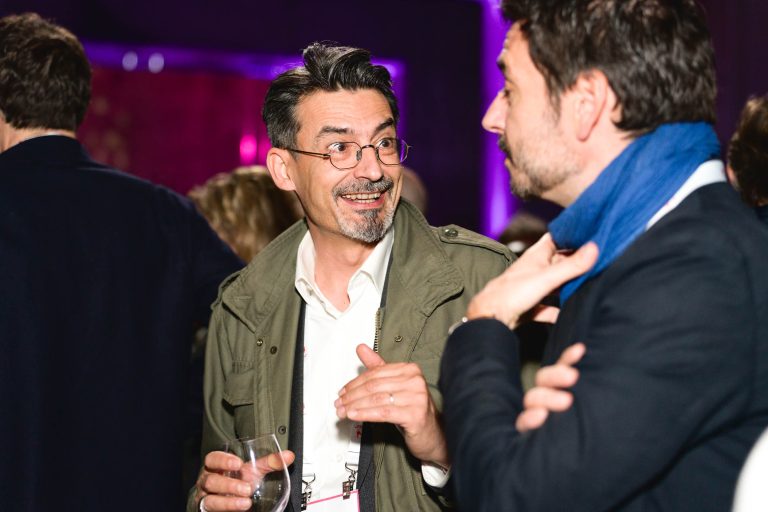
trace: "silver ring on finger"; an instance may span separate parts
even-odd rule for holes
[[[389,393],[389,403],[390,405],[394,405],[395,403],[395,399],[393,394],[391,393]]]

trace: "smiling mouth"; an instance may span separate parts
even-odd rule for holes
[[[376,193],[363,193],[345,194],[340,196],[346,200],[353,201],[358,203],[365,204],[376,202],[382,195],[381,191]]]

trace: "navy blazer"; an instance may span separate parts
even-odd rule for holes
[[[77,510],[82,511],[182,510],[184,499],[181,466],[189,360],[195,325],[205,324],[220,281],[242,266],[236,256],[221,242],[189,201],[170,191],[93,162],[76,140],[60,136],[45,136],[25,141],[0,154],[0,454],[0,510],[27,511]]]
[[[453,475],[460,507],[467,511],[723,511],[730,510],[737,476],[752,444],[768,424],[768,233],[727,184],[712,184],[697,190],[644,234],[603,272],[586,283],[566,302],[548,343],[544,363],[552,363],[567,346],[580,341],[587,343],[586,355],[578,365],[581,378],[573,388],[574,404],[567,412],[552,414],[542,428],[522,435],[514,427],[522,400],[516,335],[496,320],[475,320],[454,331],[444,354],[441,380],[447,436],[454,463]]]

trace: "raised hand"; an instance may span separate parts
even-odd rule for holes
[[[383,422],[395,424],[403,434],[407,447],[414,456],[423,461],[436,463],[442,466],[448,466],[448,458],[444,435],[439,422],[438,412],[432,399],[420,367],[413,363],[387,363],[376,353],[367,346],[362,344],[357,347],[358,356],[368,370],[346,384],[340,392],[335,404],[338,417],[364,422]]]
[[[595,263],[598,253],[597,246],[591,242],[586,244],[572,254],[568,255],[559,254],[549,234],[545,234],[539,241],[530,248],[503,273],[488,283],[483,290],[472,299],[467,311],[467,319],[488,317],[500,320],[511,328],[515,328],[520,322],[521,317],[533,309],[533,320],[554,322],[558,310],[541,305],[541,300],[566,282],[588,271]]]

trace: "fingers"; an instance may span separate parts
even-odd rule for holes
[[[526,409],[519,415],[516,421],[516,427],[519,432],[525,432],[539,428],[543,425],[549,413],[547,409],[543,408],[538,408],[534,409]]]
[[[567,348],[563,352],[555,365],[543,367],[537,371],[535,381],[537,386],[526,392],[524,399],[524,410],[518,417],[516,421],[516,427],[521,433],[541,427],[546,420],[550,412],[559,412],[564,411],[571,407],[574,399],[572,393],[566,390],[575,385],[579,377],[579,371],[574,367],[584,356],[587,347],[582,343],[577,343]]]
[[[381,381],[388,378],[406,378],[421,375],[421,371],[419,367],[412,363],[394,363],[388,364],[375,352],[366,345],[362,344],[357,346],[357,353],[359,357],[368,370],[363,373],[346,384],[339,392],[339,396],[344,396],[350,392],[355,391],[359,394],[391,390],[381,388]]]
[[[549,232],[547,232],[535,243],[527,249],[519,259],[521,260],[526,259],[535,259],[539,260],[546,259],[548,262],[556,254],[557,250]]]
[[[250,497],[246,498],[240,498],[228,496],[222,496],[213,494],[209,494],[205,496],[205,510],[209,512],[249,511],[252,505],[252,500]]]
[[[572,387],[577,382],[579,375],[578,370],[572,367],[565,365],[556,364],[556,365],[543,367],[538,370],[535,377],[535,386],[538,387],[563,389]]]
[[[536,322],[554,324],[559,316],[559,308],[551,306],[540,305],[535,307],[531,319]]]
[[[286,467],[292,465],[295,460],[295,453],[290,450],[284,450],[279,453],[284,462]],[[270,465],[274,470],[280,469],[279,461],[277,461],[277,466]]]
[[[205,459],[205,465],[196,484],[198,499],[205,498],[205,507],[209,512],[250,510],[252,504],[251,497],[253,489],[249,481],[255,482],[262,478],[267,473],[283,469],[283,461],[287,467],[295,461],[295,454],[288,449],[278,453],[271,454],[258,460],[255,464],[245,463],[235,455],[219,451],[209,453]]]
[[[291,465],[295,459],[295,454],[289,450],[285,450],[278,453],[273,453],[260,458],[255,463],[257,475],[263,477],[265,474],[276,471],[282,471],[286,467]]]
[[[234,472],[239,471],[243,463],[241,459],[235,455],[221,451],[214,451],[207,454],[204,461],[205,469],[210,472],[221,472],[230,471]]]
[[[405,419],[401,414],[409,414],[425,410],[428,402],[428,389],[425,381],[420,371],[401,365],[401,372],[381,377],[374,377],[367,379],[356,386],[347,386],[347,391],[336,400],[337,415],[342,418],[346,417],[358,421],[398,422]],[[417,409],[412,412],[411,408]]]
[[[382,357],[365,344],[361,344],[357,346],[356,352],[359,358],[363,363],[367,369],[371,369],[377,367],[385,365],[386,363]]]
[[[561,390],[543,387],[534,387],[525,393],[524,402],[525,409],[538,409],[542,408],[549,411],[560,412],[568,409],[573,404],[573,397],[570,392]]]
[[[203,468],[196,484],[198,498],[205,497],[205,503],[206,509],[212,512],[219,511],[226,511],[249,510],[251,505],[251,497],[252,489],[250,484],[238,478],[244,467],[242,460],[235,455],[219,451],[214,451],[206,455]]]
[[[250,485],[246,482],[242,480],[217,473],[213,473],[205,471],[200,476],[198,480],[198,487],[202,494],[217,494],[234,496],[249,497],[252,491]]]
[[[561,355],[559,359],[557,364],[560,364],[572,366],[579,362],[584,355],[586,351],[586,346],[582,343],[575,343],[567,348]]]
[[[538,306],[543,298],[562,286],[566,282],[586,272],[594,265],[598,253],[597,246],[593,243],[586,244],[573,254],[568,255],[558,254],[549,234],[545,235],[498,277],[488,282],[484,288],[470,302],[466,315],[468,319],[485,318],[494,318],[503,322],[511,328],[515,328],[529,311]],[[557,317],[552,310],[542,310],[542,321],[553,321]]]
[[[547,267],[543,275],[548,284],[547,289],[552,290],[558,288],[567,282],[587,272],[593,266],[597,259],[598,253],[597,245],[589,241],[572,254],[561,258],[556,262]]]

